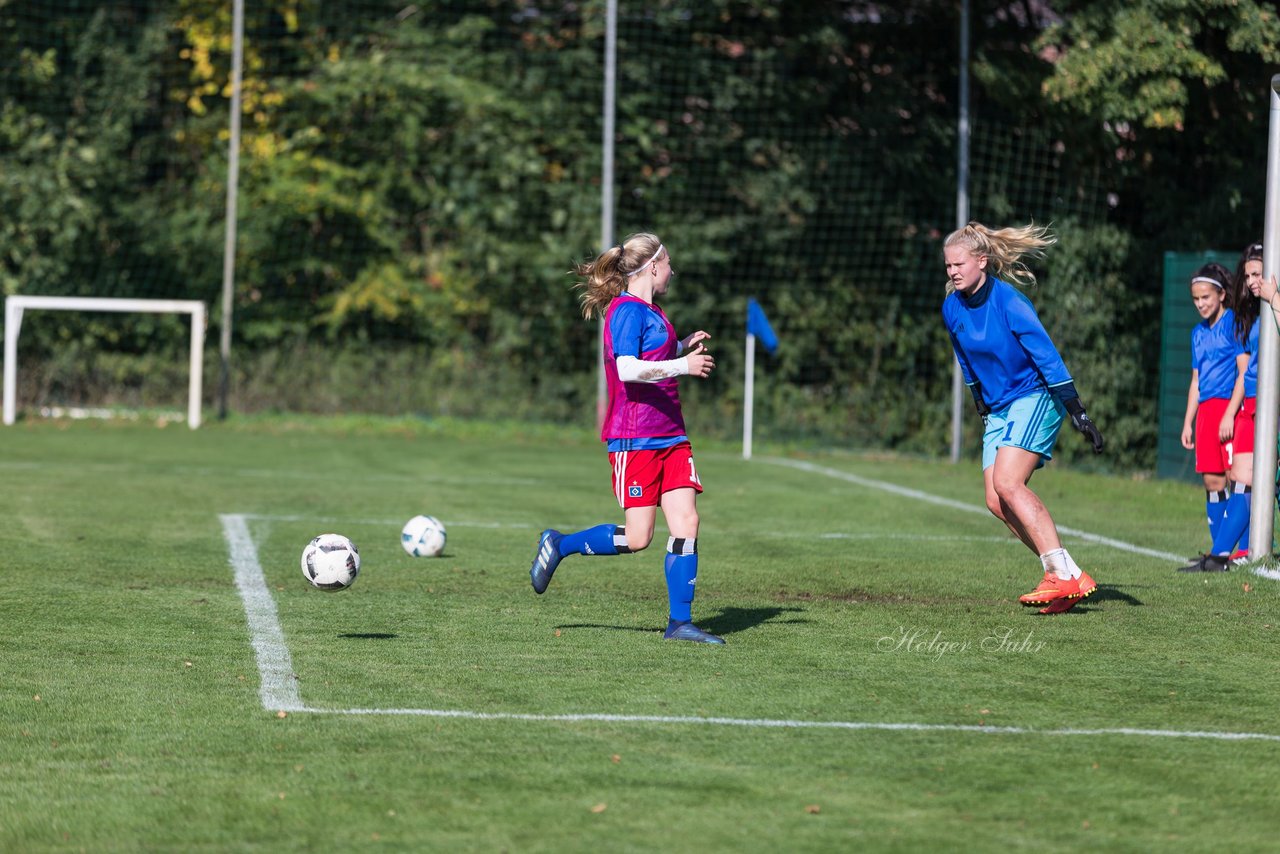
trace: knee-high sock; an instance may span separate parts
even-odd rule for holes
[[[691,620],[691,606],[695,593],[698,559],[696,544],[696,538],[683,538],[669,537],[664,569],[669,598],[670,619],[683,622]]]
[[[572,554],[593,555],[614,555],[631,553],[626,543],[625,527],[603,524],[588,529],[565,535],[560,539],[559,550],[562,557]]]
[[[1251,488],[1245,484],[1235,483],[1214,537],[1213,554],[1228,555],[1233,553],[1239,540],[1248,527],[1251,510]],[[1243,548],[1247,548],[1247,539]]]
[[[1206,508],[1209,532],[1211,543],[1216,539],[1217,531],[1222,518],[1225,513],[1228,496],[1227,491],[1206,491]]]

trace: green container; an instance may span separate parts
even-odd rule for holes
[[[1207,251],[1196,253],[1166,252],[1164,256],[1160,377],[1158,404],[1158,434],[1156,476],[1199,483],[1201,479],[1195,471],[1194,454],[1181,446],[1181,433],[1191,375],[1191,330],[1201,320],[1190,299],[1190,280],[1200,266],[1209,262],[1218,262],[1231,271],[1238,260],[1238,253],[1230,252]]]

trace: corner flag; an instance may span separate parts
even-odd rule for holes
[[[746,328],[747,333],[756,337],[764,349],[771,354],[776,351],[778,344],[777,337],[759,303],[753,298],[749,298],[747,315]]]
[[[778,343],[776,335],[758,302],[753,298],[749,298],[747,308],[745,359],[743,430],[743,459],[750,459],[752,452],[754,379],[754,362],[755,344],[757,340],[770,353],[775,353]]]

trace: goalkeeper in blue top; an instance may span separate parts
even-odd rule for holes
[[[965,381],[984,420],[983,467],[987,507],[1040,559],[1045,573],[1038,587],[1018,599],[1024,605],[1042,606],[1040,614],[1063,613],[1096,590],[1095,581],[1078,567],[1062,545],[1054,522],[1040,498],[1026,485],[1034,471],[1049,459],[1065,416],[1091,443],[1096,454],[1103,450],[1103,437],[1085,411],[1068,370],[1030,302],[1014,285],[1034,285],[1035,277],[1021,259],[1038,257],[1057,239],[1041,226],[995,229],[973,222],[947,236],[944,247],[948,294],[941,310]]]

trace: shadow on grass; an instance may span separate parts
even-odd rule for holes
[[[804,619],[791,619],[779,620],[775,619],[787,613],[796,613],[803,612],[803,608],[770,606],[759,608],[746,608],[730,607],[721,609],[719,613],[704,619],[695,618],[694,623],[712,634],[721,635],[729,635],[752,628],[770,621],[787,624],[800,624],[810,622]],[[624,626],[607,624],[576,623],[556,625],[556,629],[600,629],[649,633],[664,631],[665,627]]]
[[[1124,588],[1120,586],[1106,585],[1100,584],[1095,592],[1085,599],[1082,605],[1095,604],[1114,601],[1141,608],[1145,603],[1139,599],[1124,592]]]
[[[394,633],[346,633],[338,635],[342,638],[355,639],[393,639],[399,636]]]
[[[1115,602],[1134,607],[1142,607],[1146,604],[1139,599],[1124,592],[1120,587],[1114,586],[1098,585],[1098,589],[1092,594],[1063,614],[1051,615],[1058,617],[1074,614],[1087,614],[1100,610],[1097,606],[1110,602]]]
[[[708,618],[704,621],[695,621],[703,629],[716,635],[729,635],[752,628],[767,622],[786,624],[801,624],[808,623],[808,619],[775,619],[789,613],[803,613],[804,608],[771,606],[770,607],[748,608],[729,607],[721,609],[720,613]]]

